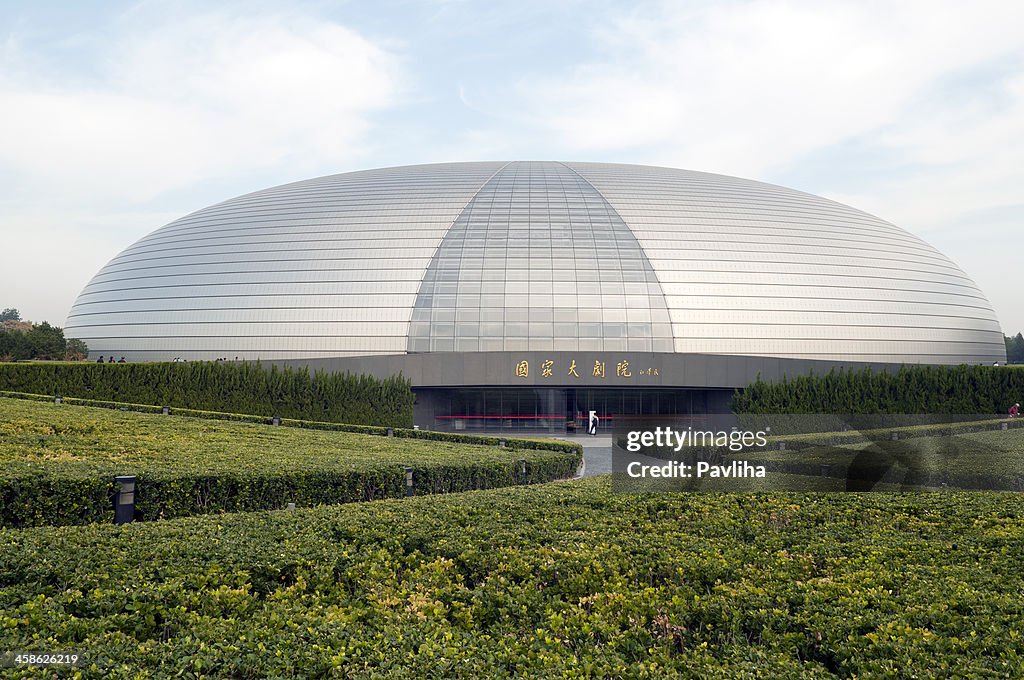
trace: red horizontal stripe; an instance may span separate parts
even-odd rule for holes
[[[436,419],[561,419],[570,420],[566,416],[554,415],[450,415],[448,416],[435,416]],[[603,415],[598,417],[604,418]]]
[[[435,419],[562,419],[571,420],[568,416],[550,415],[450,415],[444,416],[436,414]],[[668,419],[691,420],[705,420],[707,416],[667,414],[669,415],[644,415],[618,416],[620,417],[633,420],[659,420]],[[597,414],[601,420],[608,420],[615,419],[617,416]],[[577,420],[587,421],[589,417],[583,417]]]

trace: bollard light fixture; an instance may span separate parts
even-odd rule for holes
[[[163,406],[161,410],[162,415],[169,415],[170,411],[170,410],[169,406]]]
[[[134,520],[136,488],[137,484],[136,476],[125,475],[115,477],[114,480],[118,487],[114,500],[115,506],[115,513],[114,522],[119,525],[129,523]]]
[[[273,426],[280,426],[281,424],[281,418],[276,415],[272,417],[271,424]]]
[[[413,469],[410,467],[405,467],[405,496],[413,496]]]
[[[386,430],[386,436],[389,437],[394,437],[394,429],[391,427],[387,427]]]

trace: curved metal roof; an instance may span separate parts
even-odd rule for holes
[[[1002,331],[987,298],[953,262],[917,237],[869,214],[814,195],[739,178],[667,168],[599,163],[482,162],[408,166],[334,175],[280,186],[228,200],[174,221],[127,248],[102,269],[83,290],[66,320],[66,335],[86,340],[94,354],[125,355],[134,360],[225,357],[292,359],[431,351],[616,350],[738,355],[899,363],[988,363],[1005,360]]]

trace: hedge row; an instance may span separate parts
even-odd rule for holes
[[[771,475],[782,473],[831,477],[854,482],[851,487],[868,490],[884,476],[894,490],[924,487],[958,489],[1024,491],[1024,430],[1018,427],[1002,431],[966,429],[939,436],[922,435],[894,441],[882,436],[869,446],[820,445],[797,449],[787,444],[787,450],[749,451],[735,456],[754,464],[764,464]]]
[[[1019,634],[1024,577],[1024,497],[1018,494],[709,494],[617,495],[602,479],[474,494],[134,525],[0,531],[0,636],[3,649],[81,651],[83,678],[187,677],[608,678],[1023,677],[1024,638]]]
[[[115,475],[134,475],[139,479],[135,519],[147,520],[215,512],[281,508],[290,503],[305,506],[404,496],[406,467],[413,469],[413,494],[445,493],[572,477],[583,458],[581,447],[567,442],[509,440],[509,448],[395,438],[354,433],[183,418],[3,398],[0,402],[0,526],[61,525],[112,521]]]
[[[915,365],[902,367],[894,373],[872,371],[869,367],[860,370],[846,369],[834,370],[825,375],[806,375],[783,378],[777,382],[766,382],[760,378],[733,396],[733,409],[736,413],[781,414],[841,413],[860,414],[1005,414],[1011,405],[1024,400],[1024,371],[992,366],[941,366]]]
[[[772,436],[768,437],[768,449],[777,448],[781,442],[785,442],[786,448],[792,450],[816,446],[840,446],[874,442],[891,439],[894,433],[900,439],[942,436],[955,436],[972,433],[1006,429],[1013,430],[1024,429],[1024,419],[988,418],[964,420],[955,422],[934,422],[922,424],[906,424],[917,419],[893,417],[890,423],[884,422],[887,418],[865,417],[860,423],[854,418],[851,429],[840,431],[816,430],[811,422],[804,422],[800,416],[792,418],[764,417],[754,416],[740,417],[741,426],[752,431],[763,430],[765,423],[770,423]]]
[[[325,431],[345,432],[381,436],[390,436],[400,438],[491,446],[500,446],[504,441],[504,447],[513,450],[545,450],[582,455],[581,445],[561,440],[512,438],[421,430],[406,428],[341,423],[284,418],[279,418],[280,426]],[[168,410],[168,415],[214,420],[259,424],[272,424],[272,417],[251,414],[218,412],[176,407]],[[163,407],[144,404],[61,397],[61,403],[72,406],[82,406],[152,414],[163,414]],[[56,401],[54,396],[0,390],[0,398],[7,398],[50,403]]]
[[[261,474],[213,473],[206,475],[157,476],[151,473],[138,475],[134,521],[148,521],[214,513],[280,509],[291,503],[304,507],[404,497],[406,493],[406,467],[398,465],[382,465],[350,471],[314,470]],[[63,526],[113,521],[113,504],[118,487],[110,476],[99,480],[40,475],[0,478],[0,527]],[[412,495],[450,493],[552,481],[571,477],[577,469],[568,455],[525,455],[518,458],[507,457],[501,461],[467,461],[462,464],[428,464],[411,467],[413,474]]]
[[[411,427],[413,397],[409,381],[399,376],[384,379],[348,374],[316,372],[313,376],[305,367],[298,369],[273,366],[268,370],[256,363],[236,362],[212,362],[103,364],[85,362],[48,364],[44,363],[0,364],[0,390],[83,398],[102,401],[123,402],[231,413],[262,413],[296,419],[400,427]]]

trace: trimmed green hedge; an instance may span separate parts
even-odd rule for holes
[[[582,445],[555,439],[529,439],[442,432],[404,428],[340,423],[281,418],[280,425],[286,427],[386,436],[389,428],[395,438],[403,438],[491,446],[498,446],[503,441],[509,450],[548,450],[582,455]],[[271,424],[272,418],[252,414],[228,413],[180,408],[169,409],[169,415],[214,420],[260,424]],[[162,414],[162,406],[62,397],[62,404],[153,414]],[[46,395],[4,391],[0,391],[0,397],[40,402],[53,403],[56,398]]]
[[[149,520],[205,513],[280,508],[290,503],[305,506],[395,497],[405,495],[405,467],[413,468],[413,494],[445,493],[572,477],[582,460],[582,447],[569,442],[508,440],[509,448],[462,443],[457,435],[443,435],[444,441],[380,436],[340,431],[345,425],[307,423],[328,428],[270,427],[249,423],[174,417],[47,403],[29,399],[0,399],[0,526],[64,525],[113,520],[114,475],[138,476],[136,519]]]
[[[0,530],[0,648],[34,651],[75,650],[85,654],[85,678],[188,677],[231,678],[792,678],[1004,678],[1024,676],[1024,637],[1019,633],[1024,582],[1024,497],[1019,494],[613,494],[606,477],[574,483],[515,488],[461,495],[132,525]]]
[[[896,441],[881,436],[872,444],[863,443],[807,445],[805,440],[787,444],[787,450],[754,450],[730,455],[754,464],[764,464],[770,474],[785,473],[801,475],[826,476],[844,480],[850,475],[850,470],[875,465],[890,469],[897,490],[915,487],[982,489],[1024,492],[1024,430],[1018,427],[1005,430],[952,429],[937,437],[924,431],[913,437]]]
[[[939,422],[907,425],[909,419],[893,417],[891,425],[884,423],[885,418],[867,418],[871,427],[855,421],[851,429],[844,431],[814,430],[812,417],[810,422],[805,422],[799,417],[789,420],[776,417],[752,415],[738,418],[742,427],[756,431],[764,428],[765,423],[770,423],[772,435],[768,437],[768,449],[777,448],[779,442],[786,442],[786,449],[796,450],[813,446],[838,446],[865,443],[888,439],[892,433],[897,433],[899,439],[940,436],[956,436],[970,433],[1002,430],[1004,425],[1008,430],[1024,429],[1024,419],[988,418],[955,422]],[[759,450],[756,446],[750,450]]]
[[[0,390],[107,401],[164,406],[227,413],[258,413],[296,419],[411,428],[413,399],[409,381],[400,376],[384,379],[348,374],[318,372],[311,376],[306,368],[297,369],[272,367],[268,370],[255,363],[215,362],[105,364],[83,362],[48,364],[44,363],[0,364]]]
[[[894,373],[872,371],[869,367],[858,371],[851,369],[834,370],[825,375],[808,375],[785,377],[777,382],[770,383],[760,379],[734,394],[732,408],[736,413],[747,414],[1006,414],[1010,405],[1024,400],[1024,372],[1001,366],[941,366],[915,365],[902,367]]]

